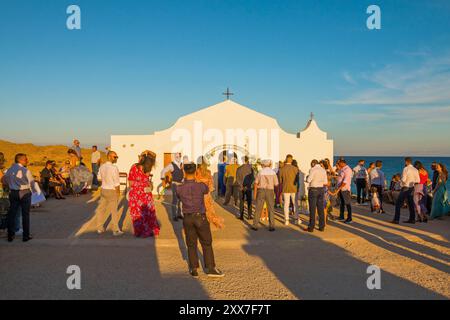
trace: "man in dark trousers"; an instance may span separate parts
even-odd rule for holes
[[[22,235],[24,243],[32,239],[30,232],[30,214],[32,190],[35,191],[35,182],[30,170],[27,169],[28,162],[27,155],[20,153],[15,156],[15,162],[8,170],[5,174],[2,182],[9,187],[10,191],[9,197],[10,203],[10,208],[8,214],[8,242],[12,242],[14,240],[16,227],[16,217],[21,211],[22,217],[23,233]]]
[[[51,173],[52,165],[53,161],[49,160],[50,161],[47,161],[44,169],[40,172],[40,176],[42,188],[46,197],[49,197],[50,195],[50,180],[52,177],[52,171]]]
[[[184,182],[177,186],[176,193],[182,204],[183,212],[184,216],[183,223],[188,251],[190,274],[194,277],[198,277],[198,270],[199,265],[197,251],[197,240],[199,240],[202,247],[204,262],[206,268],[206,272],[209,277],[223,277],[224,275],[215,265],[214,255],[212,245],[212,237],[209,223],[206,216],[206,211],[204,201],[204,197],[209,191],[207,186],[203,183],[195,181],[196,164],[192,163],[187,163],[183,165],[184,173]]]
[[[334,196],[338,195],[340,200],[340,215],[338,220],[348,224],[352,224],[352,217],[351,194],[351,188],[352,170],[346,163],[345,159],[339,159],[336,165],[337,170],[338,168],[337,188],[333,193],[330,189],[328,192],[330,195]],[[345,219],[344,213],[347,208],[347,219]]]
[[[358,165],[354,168],[353,169],[353,176],[356,187],[357,195],[357,203],[360,204],[364,204],[366,200],[367,191],[366,193],[366,191],[368,183],[368,172],[366,168],[365,167],[365,160],[359,160]]]
[[[249,157],[244,155],[244,163],[237,169],[236,174],[236,182],[239,188],[240,210],[240,219],[243,220],[244,218],[244,201],[248,202],[247,203],[247,215],[248,219],[252,219],[252,185],[254,181],[254,174],[252,166],[249,162]]]
[[[404,221],[404,223],[415,224],[415,209],[413,195],[414,197],[414,188],[415,184],[420,184],[420,179],[419,172],[412,164],[412,159],[409,157],[405,157],[405,166],[402,173],[401,180],[401,190],[395,205],[395,213],[394,218],[391,222],[395,224],[399,224],[401,209],[406,199],[407,201],[410,215],[408,220]]]
[[[313,232],[315,227],[316,215],[316,208],[318,213],[319,221],[319,231],[324,231],[325,227],[324,200],[325,187],[328,183],[327,173],[325,169],[319,164],[318,160],[314,159],[311,163],[311,168],[308,175],[307,180],[309,187],[308,194],[308,198],[310,213],[310,218],[309,225],[307,231],[309,232]]]

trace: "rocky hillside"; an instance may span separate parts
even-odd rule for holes
[[[44,166],[47,160],[55,160],[59,168],[67,158],[67,154],[68,146],[60,145],[39,146],[29,143],[21,144],[0,140],[0,152],[4,153],[6,160],[6,167],[10,166],[14,160],[15,153],[26,153],[30,162],[29,168],[34,173],[32,174],[37,176]],[[89,169],[91,149],[82,149],[82,156]],[[102,158],[105,159],[105,155],[102,151]]]

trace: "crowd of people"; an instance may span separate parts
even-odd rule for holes
[[[268,231],[275,231],[275,210],[281,208],[285,226],[292,224],[301,225],[300,213],[309,214],[309,221],[305,232],[324,231],[328,221],[341,221],[347,224],[352,223],[352,184],[356,189],[356,205],[365,205],[369,202],[371,211],[381,214],[385,213],[384,204],[389,201],[395,204],[395,214],[392,223],[399,224],[401,208],[408,207],[409,217],[404,223],[426,222],[430,219],[440,218],[450,212],[450,206],[447,196],[446,184],[448,177],[448,170],[443,163],[433,163],[431,178],[420,161],[405,158],[405,165],[402,172],[393,176],[389,188],[386,188],[386,177],[383,171],[383,163],[380,159],[366,167],[363,159],[352,169],[344,158],[339,158],[334,166],[329,159],[312,160],[308,172],[304,173],[299,169],[297,161],[290,154],[273,169],[273,162],[268,159],[251,163],[248,156],[244,156],[240,165],[236,154],[224,159],[227,164],[222,178],[226,189],[223,201],[224,206],[234,205],[239,211],[238,218],[252,220],[250,228],[255,231],[259,230],[261,222],[268,221]],[[80,141],[74,139],[74,144],[67,152],[67,159],[58,170],[56,161],[48,160],[40,173],[39,183],[29,171],[27,155],[20,153],[16,155],[12,166],[5,171],[5,156],[0,152],[1,199],[9,198],[9,205],[7,217],[8,241],[13,241],[18,230],[22,229],[23,242],[31,240],[29,215],[35,196],[40,194],[62,200],[69,194],[79,196],[94,186],[101,186],[100,198],[96,213],[96,229],[98,234],[105,233],[105,223],[110,216],[114,236],[120,236],[124,234],[120,227],[118,207],[121,195],[120,173],[116,164],[119,157],[115,151],[108,150],[106,162],[102,163],[101,155],[96,146],[92,147],[90,171],[86,166],[81,153]],[[194,163],[180,153],[175,153],[171,162],[159,173],[163,190],[170,189],[172,193],[170,209],[173,222],[183,219],[191,275],[198,276],[197,240],[201,243],[209,276],[220,277],[224,274],[215,266],[210,225],[219,230],[225,227],[224,220],[215,210],[213,193],[216,188],[206,157],[201,157]],[[128,180],[127,199],[135,237],[158,237],[160,228],[155,209],[153,171],[156,161],[156,153],[146,150],[139,155],[136,163],[132,165],[127,176]],[[339,217],[332,216],[333,207],[339,208]],[[307,207],[308,212],[300,212]],[[316,215],[319,219],[316,228]]]
[[[67,150],[67,158],[59,168],[55,160],[47,160],[44,165],[38,176],[34,176],[28,168],[29,160],[26,154],[20,153],[15,155],[14,162],[8,170],[5,167],[6,160],[4,154],[0,152],[0,213],[8,213],[0,215],[1,221],[0,229],[8,228],[8,240],[11,242],[16,234],[22,235],[24,241],[29,241],[32,237],[29,233],[29,213],[31,207],[37,207],[45,200],[52,197],[59,200],[64,200],[66,196],[72,194],[76,196],[87,193],[89,189],[98,186],[96,175],[95,165],[97,165],[97,171],[101,161],[100,153],[95,145],[92,148],[92,170],[88,169],[82,160],[81,149],[79,140],[75,139],[72,147]]]
[[[356,190],[356,205],[370,205],[371,213],[386,214],[383,204],[388,201],[394,204],[395,208],[393,223],[399,224],[400,218],[400,210],[404,207],[409,209],[409,218],[403,222],[407,223],[426,222],[430,219],[439,219],[450,212],[450,208],[446,187],[449,172],[443,163],[433,163],[431,168],[433,175],[429,178],[428,172],[420,161],[414,161],[408,157],[404,159],[404,170],[393,176],[389,188],[386,188],[386,177],[383,171],[383,163],[380,159],[365,168],[365,160],[360,160],[352,170],[344,158],[339,158],[333,167],[329,159],[313,160],[309,172],[305,174],[298,169],[297,162],[291,155],[287,155],[284,162],[279,162],[276,168],[272,168],[272,162],[268,160],[259,161],[253,168],[248,162],[248,158],[244,157],[243,164],[239,166],[237,157],[233,156],[225,170],[224,181],[226,188],[224,205],[228,205],[232,194],[235,206],[239,201],[240,219],[244,218],[244,202],[247,202],[248,219],[252,219],[252,197],[256,202],[252,229],[257,231],[262,216],[268,211],[269,230],[274,232],[274,208],[283,208],[285,226],[289,225],[292,219],[297,225],[302,223],[299,217],[299,206],[303,199],[307,199],[309,210],[309,222],[307,231],[314,232],[317,214],[319,221],[318,231],[324,231],[327,220],[335,220],[352,224],[352,184]],[[339,207],[339,217],[334,217],[331,213],[333,207]],[[238,174],[241,170],[246,172],[247,177]],[[253,193],[247,190],[255,189]]]
[[[395,205],[395,214],[393,222],[398,224],[400,217],[400,211],[403,206],[409,209],[409,218],[405,223],[426,222],[430,219],[440,218],[445,215],[450,211],[447,194],[446,185],[448,178],[448,172],[445,164],[433,162],[431,166],[432,175],[431,177],[421,161],[413,161],[409,156],[405,160],[405,166],[402,172],[393,175],[388,188],[386,188],[387,183],[385,175],[382,169],[384,163],[380,160],[369,164],[368,168],[365,167],[365,161],[361,159],[353,170],[354,184],[355,182],[357,193],[357,204],[364,205],[369,201],[372,212],[385,213],[383,206],[383,202],[387,200]]]
[[[207,168],[206,162],[202,161],[198,165],[181,160],[181,154],[176,154],[172,162],[161,171],[162,183],[167,187],[166,175],[170,173],[171,179],[170,185],[173,193],[172,210],[172,217],[174,221],[183,220],[183,225],[186,237],[186,244],[188,249],[189,271],[193,277],[198,277],[199,261],[197,251],[198,240],[202,246],[204,262],[207,275],[211,277],[223,277],[224,273],[216,267],[212,245],[212,239],[210,223],[219,228],[223,228],[223,219],[215,213],[211,194],[214,190],[211,173]],[[155,165],[156,153],[147,150],[139,155],[138,162],[132,165],[128,175],[129,189],[127,193],[128,204],[135,236],[144,238],[158,236],[160,228],[157,218],[153,193],[153,178],[152,171]],[[114,236],[122,236],[123,232],[119,225],[119,214],[117,210],[120,193],[120,181],[119,170],[116,164],[118,157],[117,153],[110,150],[107,155],[107,162],[100,166],[98,177],[102,184],[101,197],[96,212],[98,234],[104,234],[104,222],[111,215]]]

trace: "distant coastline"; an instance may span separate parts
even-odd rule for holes
[[[33,173],[34,175],[41,169],[43,161],[50,160],[54,160],[60,165],[67,157],[67,150],[70,144],[66,145],[61,144],[49,145],[45,145],[29,143],[17,143],[4,140],[0,140],[0,152],[4,153],[7,160],[7,165],[11,164],[15,154],[21,152],[26,153],[29,157]],[[430,170],[431,162],[435,161],[444,163],[450,169],[450,156],[436,155],[425,155],[421,156],[408,154],[404,156],[384,155],[345,155],[339,154],[334,156],[334,162],[340,157],[344,157],[351,167],[355,166],[359,159],[366,159],[366,164],[380,160],[384,163],[383,169],[387,179],[391,179],[392,175],[400,172],[403,167],[403,160],[405,156],[410,156],[415,160],[422,161],[427,170]],[[85,159],[90,159],[91,145],[87,145],[82,143],[82,154]],[[104,157],[104,149],[99,144],[99,149]]]

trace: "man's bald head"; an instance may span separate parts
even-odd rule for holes
[[[111,150],[112,151],[108,151],[107,156],[108,161],[113,162],[111,163],[116,163],[118,158],[117,154],[116,152]]]

